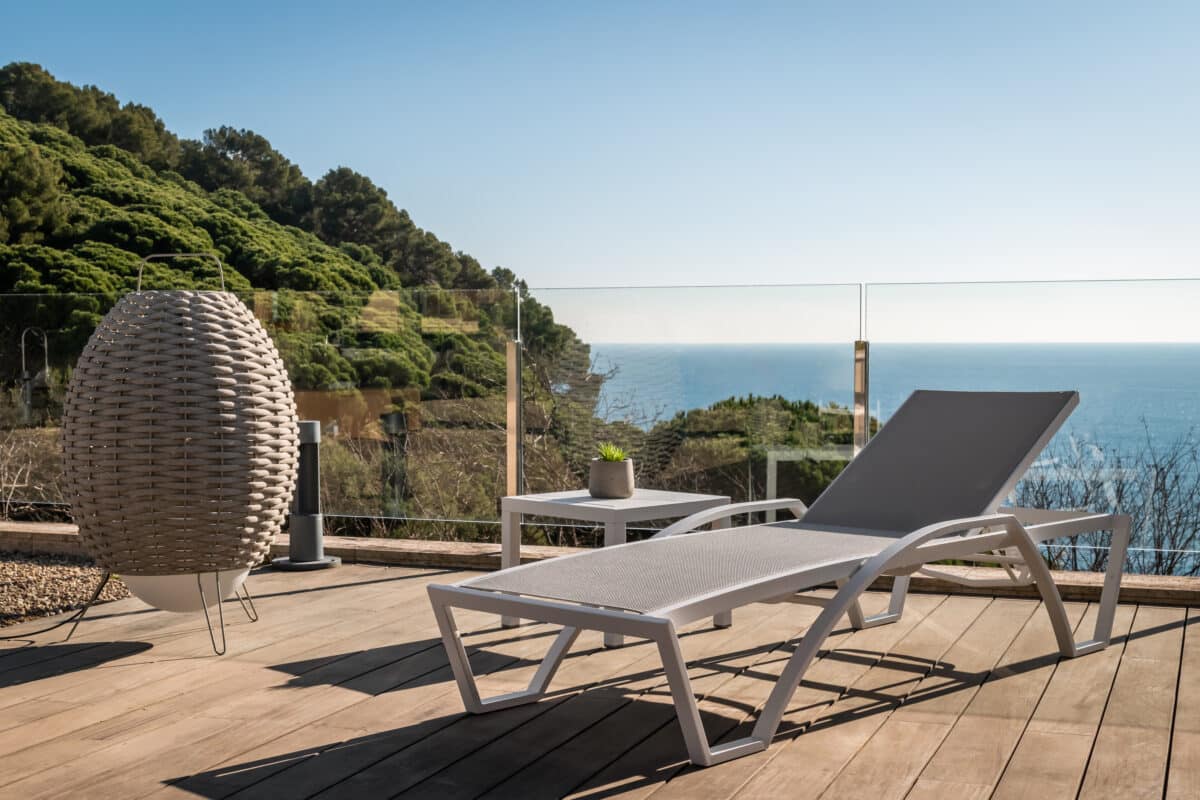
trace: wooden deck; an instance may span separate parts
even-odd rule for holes
[[[34,638],[36,645],[0,642],[0,796],[7,798],[74,797],[404,797],[912,798],[1200,797],[1200,610],[1122,605],[1117,616],[1118,639],[1106,652],[1069,661],[1057,659],[1050,625],[1035,601],[915,594],[901,623],[862,631],[839,630],[798,691],[778,739],[768,751],[706,770],[690,769],[655,653],[644,643],[605,651],[596,634],[584,634],[560,672],[552,699],[475,718],[464,716],[425,597],[426,582],[456,580],[467,573],[354,565],[318,573],[262,574],[251,579],[262,621],[251,625],[236,604],[227,604],[229,655],[212,657],[202,618],[151,611],[134,599],[100,607],[70,643],[60,643],[62,631]],[[739,736],[816,608],[779,602],[740,610],[729,630],[699,626],[682,638],[710,738]],[[473,663],[488,693],[514,689],[527,681],[553,633],[543,625],[504,630],[488,615],[460,614]],[[1073,603],[1072,618],[1085,627],[1095,609]],[[871,596],[867,611],[883,608],[884,596]]]

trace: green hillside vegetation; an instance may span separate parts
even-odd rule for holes
[[[58,81],[35,64],[11,64],[0,70],[0,291],[7,294],[0,330],[0,379],[10,383],[17,374],[16,341],[22,328],[33,324],[52,332],[51,356],[56,368],[68,368],[105,310],[135,286],[142,257],[159,252],[216,252],[224,260],[226,286],[250,297],[256,290],[273,292],[265,321],[272,327],[298,389],[409,388],[437,397],[480,396],[503,387],[503,337],[516,324],[513,291],[524,289],[511,270],[485,270],[479,262],[419,228],[369,178],[340,166],[313,183],[257,133],[225,127],[208,131],[202,141],[179,140],[146,106],[124,104],[96,87],[77,87]],[[152,262],[142,279],[147,288],[216,288],[218,279],[211,261]],[[551,313],[528,299],[526,339],[534,349],[582,346],[569,330],[555,324]],[[12,293],[39,294],[36,302],[18,301]],[[426,315],[445,324],[424,323]]]

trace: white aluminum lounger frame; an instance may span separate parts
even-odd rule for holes
[[[870,557],[827,561],[740,584],[642,613],[458,585],[431,585],[427,588],[449,660],[467,711],[481,713],[537,701],[544,696],[555,673],[582,628],[648,639],[657,644],[691,761],[705,767],[765,749],[773,739],[794,692],[819,649],[844,614],[855,629],[896,621],[902,613],[910,575],[920,571],[969,585],[1034,584],[1040,592],[1062,656],[1073,657],[1103,649],[1109,642],[1132,523],[1128,515],[1001,509],[995,512],[930,524],[899,537]],[[831,599],[804,598],[824,607],[795,650],[773,688],[749,737],[713,746],[708,744],[677,636],[679,626],[756,602],[771,601],[832,582],[840,587]],[[452,613],[453,607],[502,614],[563,626],[526,690],[481,699]],[[1092,637],[1076,642],[1062,600],[1038,545],[1053,539],[1104,530],[1112,531],[1110,557]],[[699,512],[661,531],[653,539],[684,535],[714,521],[747,512],[791,508],[802,524],[793,534],[803,548],[803,503],[786,499],[731,505]],[[925,567],[929,562],[954,559],[1002,565],[1009,573],[1006,581],[975,581]],[[858,603],[861,595],[880,575],[896,576],[888,611],[865,618]],[[1073,402],[1038,442],[1005,485],[1003,498],[1073,407]],[[842,528],[848,534],[878,535],[879,530]],[[557,563],[592,556],[585,553],[555,559]],[[639,547],[643,542],[604,549],[608,552]],[[510,574],[540,566],[532,564],[503,571]],[[772,526],[753,526],[736,531]]]

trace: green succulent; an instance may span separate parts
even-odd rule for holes
[[[598,445],[598,455],[600,460],[608,462],[620,462],[626,460],[628,456],[625,450],[610,442],[605,442]]]

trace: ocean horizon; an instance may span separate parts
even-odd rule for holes
[[[912,391],[919,389],[1014,391],[1075,390],[1081,394],[1080,405],[1060,434],[1110,450],[1132,452],[1148,443],[1167,444],[1192,434],[1200,423],[1200,343],[1149,343],[941,344],[871,343],[870,364],[870,411],[884,423]],[[603,418],[628,420],[646,428],[681,411],[705,407],[732,396],[760,395],[846,406],[852,404],[852,344],[661,344],[592,343],[593,369],[608,376],[601,390],[599,413]]]

